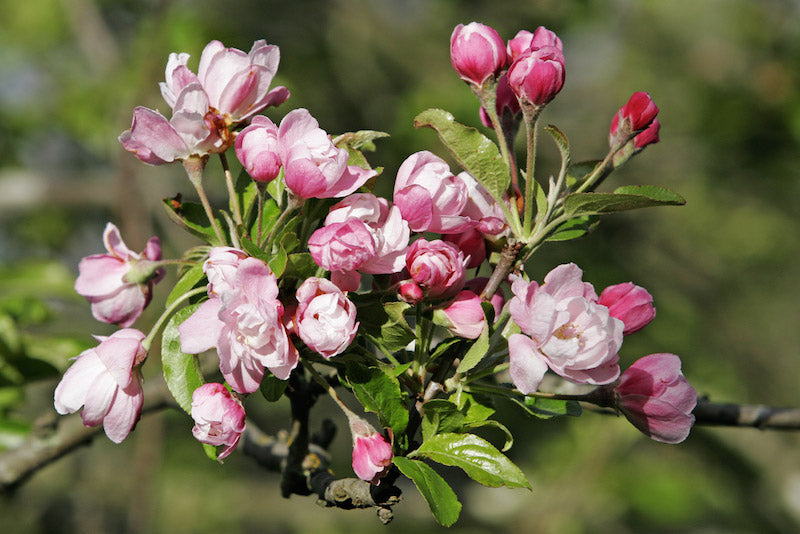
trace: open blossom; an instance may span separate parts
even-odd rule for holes
[[[521,104],[536,107],[544,106],[556,96],[563,86],[565,78],[565,64],[563,52],[554,46],[546,46],[530,50],[519,56],[509,68],[508,73],[509,86],[519,99]]]
[[[353,443],[352,465],[354,471],[359,478],[378,486],[380,479],[388,473],[393,457],[391,444],[365,420],[349,412],[348,417]]]
[[[310,277],[296,291],[298,306],[294,316],[295,331],[307,346],[327,359],[342,353],[352,342],[358,330],[356,319],[356,307],[333,282],[321,278]]]
[[[309,250],[314,260],[318,265],[331,272],[345,272],[354,271],[361,268],[364,264],[375,256],[376,248],[372,235],[367,225],[359,219],[352,218],[342,222],[335,222],[324,226],[315,231],[309,239]]]
[[[207,288],[209,296],[217,296],[228,293],[234,290],[235,286],[238,268],[241,262],[248,257],[246,253],[236,248],[221,246],[210,248],[208,259],[203,263],[203,270],[208,280],[208,284]]]
[[[634,134],[643,133],[655,120],[659,110],[648,93],[640,91],[634,93],[623,107],[612,118],[609,135],[609,143],[611,147],[618,147],[627,142]],[[658,128],[656,127],[655,132],[651,131],[643,140],[653,142],[657,141]]]
[[[697,399],[696,393],[681,372],[681,361],[677,355],[666,353],[660,353],[646,356],[638,360],[621,374],[616,390],[617,406],[631,423],[638,429],[656,441],[667,443],[678,443],[685,440],[695,419],[692,413],[696,405]]]
[[[192,430],[194,436],[198,441],[215,446],[226,446],[217,456],[221,460],[228,456],[237,446],[245,427],[245,411],[240,401],[232,396],[223,384],[215,383],[207,383],[194,390],[192,395],[191,414],[195,424]]]
[[[91,304],[92,314],[97,320],[126,327],[134,323],[151,300],[153,285],[163,277],[165,271],[155,263],[162,259],[159,237],[152,237],[147,243],[142,253],[136,253],[129,250],[121,238],[118,228],[113,223],[108,223],[103,234],[103,240],[107,253],[94,255],[83,258],[79,264],[79,275],[75,283],[75,291],[85,297]]]
[[[55,390],[54,405],[59,414],[74,413],[83,407],[82,415],[83,424],[88,427],[96,426],[102,423],[106,434],[112,441],[119,443],[124,440],[134,427],[140,415],[143,402],[141,382],[142,378],[138,369],[147,354],[142,344],[145,335],[138,330],[125,328],[107,336],[95,336],[100,343],[97,347],[82,352],[66,372]]]
[[[560,265],[547,275],[542,286],[517,279],[511,284],[514,295],[509,304],[511,316],[524,333],[511,335],[509,339],[510,372],[514,385],[525,394],[534,393],[548,368],[563,377],[573,382],[598,385],[611,383],[619,376],[618,351],[622,342],[623,322],[609,315],[608,308],[596,303],[597,297],[591,285],[581,280],[582,272],[575,264]]]
[[[648,324],[655,318],[656,310],[652,303],[654,299],[647,290],[630,282],[608,286],[600,293],[598,303],[608,308],[611,316],[622,320],[625,326],[623,334],[628,335],[639,330]]]
[[[488,26],[475,22],[466,25],[458,24],[452,33],[450,43],[451,64],[463,80],[479,86],[483,85],[487,79],[494,77],[506,66],[507,59],[505,43],[496,30]]]
[[[277,177],[280,171],[281,163],[278,136],[278,128],[271,120],[263,116],[259,115],[252,118],[251,124],[240,132],[236,138],[235,145],[235,150],[237,157],[251,178],[259,182],[268,182]]]
[[[249,393],[258,389],[266,366],[277,378],[286,379],[298,362],[297,350],[290,341],[283,322],[284,309],[278,298],[277,279],[264,262],[255,258],[249,257],[239,262],[230,287],[222,291],[220,284],[214,285],[215,294],[209,293],[210,298],[178,327],[182,351],[189,354],[199,354],[216,346],[219,355],[220,369],[225,379],[238,393]]]
[[[414,242],[409,248],[406,255],[406,267],[413,281],[422,288],[427,296],[431,298],[439,298],[453,296],[461,290],[465,283],[465,270],[463,253],[455,246],[441,240],[428,241],[422,238]]]
[[[343,197],[354,192],[371,178],[377,175],[376,171],[347,164],[349,156],[347,150],[335,146],[328,135],[306,109],[300,108],[292,111],[285,116],[281,122],[278,131],[281,160],[283,164],[286,185],[295,195],[305,199]]]
[[[459,233],[475,225],[475,221],[461,214],[468,203],[469,191],[461,176],[454,176],[446,162],[431,152],[423,151],[412,154],[404,161],[398,170],[394,188],[394,203],[399,209],[403,217],[408,223],[411,230],[416,232]]]

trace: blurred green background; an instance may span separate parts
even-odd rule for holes
[[[453,26],[475,20],[494,26],[505,39],[543,24],[563,38],[567,65],[566,87],[542,116],[569,135],[576,161],[605,155],[609,120],[634,90],[648,90],[660,108],[661,139],[612,177],[607,185],[660,184],[684,195],[688,205],[612,216],[587,238],[544,248],[528,269],[538,279],[557,264],[575,260],[597,287],[630,279],[652,291],[658,310],[657,321],[625,342],[621,355],[624,366],[651,352],[676,352],[694,388],[715,400],[798,406],[800,382],[800,237],[800,4],[794,0],[541,1],[369,0],[338,1],[0,0],[0,310],[36,356],[63,370],[68,358],[93,343],[89,334],[108,334],[111,329],[94,321],[85,302],[70,291],[80,257],[101,251],[101,232],[108,219],[118,224],[129,246],[140,251],[149,235],[160,234],[167,258],[196,243],[171,226],[159,207],[159,198],[192,193],[180,166],[148,167],[121,149],[115,137],[129,126],[134,105],[165,109],[157,87],[170,51],[187,51],[195,62],[210,38],[247,51],[259,37],[280,46],[282,59],[276,82],[290,88],[292,99],[267,113],[276,120],[295,107],[307,107],[329,133],[371,128],[391,133],[369,160],[385,167],[383,191],[388,191],[398,165],[409,153],[427,148],[445,155],[433,132],[413,130],[412,117],[428,107],[445,107],[462,122],[478,126],[476,101],[450,67],[448,45]],[[627,533],[790,533],[800,531],[800,434],[697,427],[684,445],[670,446],[648,441],[623,420],[596,415],[555,422],[528,419],[510,406],[500,406],[501,418],[518,436],[511,454],[529,476],[535,491],[488,489],[451,473],[464,506],[458,532]],[[433,532],[441,530],[411,485],[393,523],[382,528],[371,511],[324,510],[305,497],[280,498],[277,475],[261,471],[238,453],[221,466],[209,462],[190,435],[191,421],[179,413],[147,417],[121,446],[104,439],[41,471],[12,495],[0,498],[3,533],[178,533]],[[55,378],[0,387],[0,415],[24,431],[27,421],[51,410]],[[251,401],[248,410],[269,433],[286,426],[288,406]],[[335,443],[337,473],[349,475],[349,437],[341,434]],[[540,172],[556,172],[556,148],[542,135]],[[159,285],[155,301],[139,324],[151,323],[167,290]],[[13,432],[5,432],[0,448],[14,446]],[[159,372],[152,361],[145,374]]]

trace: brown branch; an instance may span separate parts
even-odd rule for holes
[[[41,468],[66,455],[81,446],[89,443],[102,430],[102,426],[84,427],[79,414],[60,417],[54,411],[39,418],[34,431],[17,447],[0,453],[0,492],[10,492]],[[142,415],[175,406],[163,380],[158,377],[145,383]]]
[[[510,237],[504,247],[499,261],[486,285],[480,295],[481,299],[489,301],[499,287],[501,283],[505,280],[514,267],[518,254],[523,247],[523,243],[517,241]]]
[[[800,408],[785,408],[760,405],[742,405],[730,403],[714,403],[703,397],[698,399],[697,405],[693,412],[696,418],[695,425],[740,427],[750,427],[762,429],[785,430],[800,430]]]

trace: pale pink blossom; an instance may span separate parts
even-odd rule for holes
[[[278,127],[266,117],[260,115],[253,117],[250,125],[241,131],[236,138],[235,145],[235,150],[237,157],[251,178],[260,182],[269,182],[277,177],[281,169],[280,148],[278,138]]]
[[[377,175],[376,171],[347,164],[349,155],[346,149],[335,147],[328,135],[306,109],[299,108],[292,111],[283,118],[278,129],[278,135],[286,185],[297,196],[304,199],[343,197],[354,192],[371,178]]]
[[[84,407],[81,414],[84,426],[90,427],[103,424],[105,433],[112,441],[119,443],[125,439],[134,427],[140,415],[143,401],[141,383],[143,379],[138,369],[147,355],[142,343],[146,335],[137,330],[128,328],[117,331],[110,336],[94,336],[101,343],[96,347],[82,352],[64,375],[54,393],[54,408],[61,414],[73,413]]]
[[[496,76],[506,65],[507,59],[505,43],[496,30],[491,27],[475,22],[466,25],[458,24],[452,33],[450,43],[450,54],[453,67],[463,80],[481,87],[489,79]]]
[[[406,255],[406,268],[413,281],[421,287],[428,298],[444,298],[453,296],[461,290],[465,283],[465,261],[462,253],[456,246],[441,240],[428,241],[420,237],[409,248]]]
[[[507,44],[507,52],[511,62],[515,60],[526,52],[547,46],[551,46],[563,51],[563,45],[561,39],[553,32],[543,26],[539,26],[534,32],[523,30],[519,31]]]
[[[510,314],[523,333],[510,335],[509,340],[510,372],[514,385],[525,394],[534,393],[548,368],[557,374],[573,382],[597,385],[612,383],[619,376],[618,351],[622,342],[624,322],[609,315],[608,308],[596,303],[597,297],[591,285],[581,281],[582,272],[573,263],[557,267],[545,277],[545,283],[540,287],[535,281],[527,284],[518,277],[512,284],[514,295],[509,304]]]
[[[695,420],[693,413],[697,400],[697,394],[681,372],[681,361],[677,355],[666,353],[660,353],[646,356],[638,360],[621,374],[616,390],[617,406],[631,423],[638,429],[656,441],[667,443],[679,443],[686,439]]]
[[[630,282],[608,286],[600,293],[598,303],[608,308],[610,315],[623,321],[624,325],[623,335],[628,335],[639,330],[651,322],[657,313],[653,303],[653,298],[647,290]]]
[[[213,286],[216,292],[178,327],[182,351],[189,354],[199,354],[216,346],[219,355],[220,369],[225,379],[238,393],[249,393],[258,389],[266,366],[277,378],[286,379],[298,362],[298,353],[288,337],[283,321],[284,309],[278,298],[277,279],[264,262],[255,258],[249,257],[239,263],[230,289],[220,293],[220,286]]]
[[[192,432],[195,438],[200,442],[215,446],[225,446],[218,456],[220,460],[228,456],[237,446],[245,427],[245,411],[240,401],[232,396],[225,386],[219,383],[207,383],[194,390],[192,396],[191,415],[195,423]]]
[[[476,222],[462,214],[469,200],[469,190],[462,177],[453,176],[446,162],[431,152],[423,151],[412,154],[404,161],[398,170],[394,188],[394,203],[399,209],[403,217],[409,224],[411,230],[417,232],[458,233],[475,226]]]
[[[358,270],[376,255],[377,248],[372,233],[367,225],[359,219],[352,218],[342,222],[335,222],[317,229],[309,238],[309,250],[314,260],[318,265],[331,272],[349,272]]]
[[[276,45],[268,45],[264,39],[255,41],[249,53],[233,48],[227,48],[220,42],[215,40],[208,43],[201,54],[197,77],[208,97],[210,107],[217,111],[229,123],[237,123],[269,106],[276,106],[284,102],[289,96],[289,92],[284,86],[269,88],[277,71],[280,59],[280,51]]]
[[[533,50],[529,50],[518,57],[509,68],[508,73],[509,85],[522,104],[538,108],[545,105],[555,97],[563,86],[565,78],[565,69],[563,51],[550,45]]]
[[[157,262],[161,259],[161,249],[158,237],[151,237],[142,253],[136,253],[127,248],[120,235],[118,228],[113,223],[107,223],[102,239],[108,253],[93,255],[83,258],[79,264],[79,275],[74,285],[76,292],[85,297],[91,304],[92,314],[97,320],[126,327],[134,323],[151,300],[153,287],[164,275],[164,269],[159,267]]]
[[[249,256],[243,251],[235,248],[223,246],[210,248],[208,259],[203,263],[203,271],[208,280],[208,284],[207,288],[209,296],[217,296],[233,291],[235,288],[237,273],[240,263]]]
[[[377,432],[367,421],[349,412],[348,419],[351,432],[353,445],[352,464],[354,471],[359,478],[375,485],[379,484],[380,479],[388,473],[393,457],[391,445],[385,437]]]
[[[311,277],[302,283],[296,293],[298,304],[294,317],[295,331],[308,347],[327,359],[342,353],[352,342],[358,330],[359,324],[356,320],[356,307],[333,282],[322,278]]]
[[[325,225],[345,222],[350,219],[357,219],[362,221],[370,232],[375,246],[375,252],[373,256],[365,261],[359,268],[361,272],[373,274],[389,274],[399,272],[403,268],[410,235],[410,230],[407,222],[403,219],[399,209],[395,206],[390,206],[389,202],[370,193],[354,193],[332,206],[325,220]]]

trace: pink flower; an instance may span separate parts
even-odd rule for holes
[[[633,136],[646,130],[655,119],[659,110],[647,92],[635,92],[625,104],[612,119],[609,136],[609,143],[612,148],[621,146]],[[653,139],[652,133],[644,139]],[[655,139],[657,140],[658,128],[655,132]]]
[[[503,291],[498,288],[492,296],[489,302],[493,306],[494,311],[495,321],[500,315],[505,302],[505,297]],[[479,277],[468,280],[465,285],[465,289],[466,289],[480,295],[484,289],[489,280],[487,277]]]
[[[314,260],[318,265],[331,272],[347,272],[359,269],[375,256],[377,249],[371,232],[368,226],[360,219],[352,218],[342,222],[331,223],[316,230],[309,239],[309,250]]]
[[[457,177],[452,174],[449,167],[445,161],[428,151],[422,151],[411,155],[402,163],[397,173],[394,190],[394,203],[399,209],[403,217],[408,223],[411,230],[417,232],[458,233],[474,226],[476,222],[461,214],[469,200],[469,191],[462,177]]]
[[[201,54],[197,77],[208,96],[210,106],[222,115],[227,123],[236,123],[270,106],[277,106],[289,98],[289,91],[283,86],[269,89],[277,70],[280,59],[280,52],[278,46],[268,45],[264,39],[254,42],[249,54],[234,48],[225,48],[221,42],[215,40],[208,43]]]
[[[214,285],[215,293],[178,327],[182,351],[189,354],[199,354],[216,346],[219,355],[221,372],[233,389],[241,393],[249,393],[258,389],[266,366],[277,378],[286,379],[298,362],[298,353],[290,341],[283,322],[284,309],[278,298],[277,279],[264,262],[255,258],[249,257],[239,263],[230,287],[221,292],[221,285]]]
[[[482,86],[486,80],[497,75],[506,65],[507,59],[504,41],[493,28],[476,22],[465,25],[459,24],[452,33],[450,43],[450,53],[452,65],[463,80],[478,86]]]
[[[508,71],[508,79],[510,87],[522,104],[537,108],[545,105],[553,99],[562,88],[565,78],[564,58],[563,53],[560,49],[552,46],[546,46],[533,50],[529,50],[518,57],[510,67]]]
[[[655,118],[648,127],[634,137],[635,152],[637,153],[644,149],[647,146],[659,142],[660,122]]]
[[[480,298],[476,293],[468,290],[462,290],[457,295],[454,300],[448,303],[446,307],[434,311],[438,324],[443,325],[455,335],[469,339],[477,339],[486,325],[486,321]]]
[[[338,148],[334,145],[325,131],[320,128],[318,123],[306,109],[299,108],[290,112],[282,119],[278,132],[281,161],[283,162],[286,185],[296,195],[305,199],[343,197],[355,191],[369,179],[377,175],[376,171],[347,164],[349,156],[347,150]]]
[[[458,247],[467,257],[466,268],[476,268],[480,266],[486,258],[486,245],[483,235],[477,230],[473,228],[458,234],[448,234],[442,236],[445,241],[452,243]]]
[[[134,323],[151,299],[153,286],[164,276],[164,270],[155,263],[162,259],[159,239],[153,236],[147,243],[143,252],[139,254],[130,251],[122,240],[118,229],[113,223],[108,223],[103,234],[104,245],[108,253],[89,256],[82,259],[79,265],[79,274],[74,286],[77,293],[87,298],[90,303],[93,316],[100,321],[126,327]]]
[[[208,280],[208,294],[211,296],[217,296],[228,293],[235,290],[235,286],[238,268],[241,262],[248,257],[246,253],[238,249],[230,247],[214,247],[209,251],[209,255],[203,266],[203,270]]]
[[[359,478],[375,485],[379,485],[379,480],[388,473],[393,457],[391,444],[366,421],[354,414],[348,413],[348,419],[353,441],[353,470]]]
[[[195,424],[192,430],[194,437],[200,442],[215,446],[226,445],[217,457],[221,460],[228,456],[237,446],[245,427],[245,411],[240,401],[232,396],[228,390],[220,383],[207,383],[194,390],[192,397],[191,414]]]
[[[327,359],[342,353],[352,342],[358,330],[356,319],[356,307],[335,284],[325,279],[312,277],[303,282],[296,292],[298,306],[294,317],[295,329],[298,335],[309,348]]]
[[[667,443],[678,443],[685,440],[695,419],[692,413],[696,405],[697,398],[696,393],[681,372],[681,361],[677,355],[666,353],[660,353],[646,356],[638,360],[621,375],[616,390],[617,405],[629,421],[638,429],[656,441]]]
[[[278,127],[266,117],[260,115],[253,117],[251,124],[240,132],[235,141],[235,149],[237,157],[251,178],[260,182],[269,182],[278,176],[281,167],[280,150],[278,138]]]
[[[463,253],[456,246],[440,240],[428,241],[421,238],[414,242],[407,251],[406,258],[406,267],[413,281],[421,287],[428,298],[441,298],[455,295],[462,289],[465,283],[465,273]]]
[[[652,303],[654,299],[647,290],[630,282],[626,282],[607,287],[602,292],[599,298],[598,303],[608,308],[611,316],[622,320],[625,326],[623,334],[628,335],[639,330],[651,322],[656,315],[656,311]]]
[[[526,394],[535,392],[548,368],[572,382],[598,385],[611,383],[619,376],[618,351],[622,342],[623,322],[610,316],[607,307],[596,304],[597,297],[591,285],[581,281],[581,270],[573,264],[558,266],[545,277],[545,283],[541,286],[533,282],[527,284],[520,279],[513,280],[512,289],[515,295],[509,303],[509,310],[514,321],[524,333],[509,336],[510,370],[512,381],[519,390]]]
[[[138,368],[148,354],[142,344],[145,335],[138,330],[125,328],[107,336],[94,336],[101,343],[96,347],[82,352],[66,372],[55,390],[54,399],[55,409],[61,414],[74,413],[83,406],[82,416],[83,424],[88,427],[96,426],[102,423],[106,434],[112,441],[119,443],[125,439],[134,427],[140,415],[143,401],[141,384],[142,378]]]
[[[510,40],[507,45],[507,52],[511,62],[530,50],[534,50],[548,46],[554,47],[563,51],[563,44],[559,37],[553,32],[542,26],[540,26],[532,33],[526,30],[522,30],[517,33],[515,37]]]
[[[405,262],[405,256],[410,236],[409,224],[403,219],[400,210],[395,206],[390,206],[387,200],[377,197],[370,193],[354,193],[332,206],[325,220],[325,225],[345,222],[350,219],[358,219],[364,223],[371,234],[375,249],[374,255],[363,263],[359,269],[363,272],[373,274],[389,274],[401,271]]]
[[[468,218],[476,224],[475,229],[492,239],[499,238],[509,230],[501,207],[475,178],[465,171],[457,176],[466,187],[467,195],[467,201],[460,215]]]
[[[198,83],[187,86],[179,95],[172,118],[168,120],[158,112],[141,106],[135,108],[131,128],[122,133],[118,138],[124,149],[132,153],[143,162],[153,165],[159,165],[187,159],[191,157],[202,157],[212,153],[224,152],[229,146],[225,137],[227,130],[223,133],[208,114],[208,98]]]

